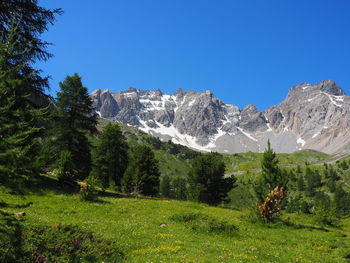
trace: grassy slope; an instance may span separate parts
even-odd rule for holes
[[[247,153],[231,154],[225,154],[224,159],[226,166],[227,172],[236,172],[249,170],[252,171],[259,171],[261,167],[261,161],[263,154],[261,153],[245,152]],[[305,163],[312,164],[320,164],[327,161],[331,160],[331,156],[323,153],[311,150],[304,150],[296,152],[289,154],[277,154],[279,161],[280,166],[285,166],[287,167],[301,165],[305,165]]]
[[[8,194],[4,190],[0,190],[0,199],[8,205],[3,210],[12,213],[24,210],[27,214],[24,224],[44,224],[49,226],[56,224],[73,224],[94,232],[100,238],[117,241],[120,247],[127,257],[127,262],[348,262],[343,258],[350,253],[350,219],[342,221],[342,228],[328,228],[329,232],[315,228],[309,216],[299,215],[287,215],[283,217],[293,224],[288,225],[283,223],[267,225],[252,222],[248,217],[248,212],[231,210],[194,203],[181,201],[149,199],[138,199],[123,197],[104,197],[95,203],[81,202],[77,194],[60,191],[55,180],[47,183],[52,189],[43,190],[22,196]],[[224,232],[212,233],[190,229],[183,223],[170,220],[172,216],[182,214],[199,212],[236,226],[240,229],[232,235],[228,235]],[[32,202],[31,206],[24,208],[14,207]]]

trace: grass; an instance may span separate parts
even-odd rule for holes
[[[224,154],[224,160],[226,167],[227,174],[228,173],[244,171],[258,172],[261,168],[261,160],[264,153],[245,152],[247,153],[229,154]],[[332,156],[319,152],[311,150],[304,150],[288,154],[282,153],[277,155],[279,162],[280,166],[285,167],[289,167],[291,166],[296,167],[297,165],[314,164],[321,164],[330,160],[331,160]]]
[[[27,212],[22,223],[26,228],[40,224],[46,226],[69,225],[77,226],[82,231],[91,232],[98,239],[113,243],[125,256],[125,262],[302,262],[349,262],[344,258],[350,254],[350,219],[343,219],[341,228],[323,228],[314,224],[312,218],[306,215],[288,214],[282,217],[283,221],[273,224],[263,224],[251,220],[249,211],[237,211],[183,201],[152,199],[139,199],[124,197],[101,197],[99,202],[84,202],[79,200],[79,195],[70,190],[65,191],[62,187],[56,190],[56,181],[45,177],[46,184],[52,187],[43,189],[39,192],[35,190],[24,195],[17,195],[9,194],[4,188],[0,192],[0,199],[2,203],[2,210],[10,214],[21,211]]]

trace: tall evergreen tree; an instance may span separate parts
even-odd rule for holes
[[[57,93],[56,109],[53,115],[53,141],[51,145],[55,149],[54,154],[54,158],[58,161],[60,152],[65,151],[70,152],[72,164],[70,165],[71,169],[60,175],[62,179],[68,180],[83,179],[89,174],[91,166],[90,144],[87,137],[88,133],[92,134],[96,132],[97,116],[93,110],[92,101],[88,94],[87,88],[83,87],[81,78],[77,73],[72,76],[67,76],[65,80],[59,83],[61,91]]]
[[[305,189],[305,183],[303,177],[303,175],[299,175],[297,183],[297,189],[300,191],[304,191]]]
[[[341,186],[338,186],[334,194],[334,203],[336,208],[336,212],[338,216],[342,216],[349,215],[350,213],[350,194],[344,190]]]
[[[225,166],[221,156],[215,153],[207,153],[195,158],[193,161],[191,169],[188,176],[188,198],[192,200],[207,203],[212,205],[216,205],[225,200],[229,191],[235,186],[236,178],[232,176],[230,177],[224,178]]]
[[[132,152],[133,155],[130,161],[122,181],[122,186],[125,191],[130,192],[135,192],[140,193],[144,195],[148,195],[153,196],[157,195],[159,191],[160,179],[160,175],[158,163],[152,150],[148,145],[138,145]]]
[[[263,181],[268,187],[269,191],[273,190],[276,186],[283,186],[283,184],[281,176],[282,175],[278,165],[279,161],[276,156],[276,154],[271,147],[270,142],[268,139],[267,149],[264,151],[262,162],[261,160],[262,174]]]
[[[92,175],[100,179],[103,188],[108,188],[111,180],[115,183],[116,186],[120,186],[120,182],[127,167],[128,163],[128,147],[125,136],[123,134],[118,124],[108,123],[103,129],[98,139],[97,144],[93,151],[93,164]]]
[[[167,175],[166,175],[161,178],[160,187],[160,192],[163,197],[171,197],[172,192],[171,185],[171,180],[169,176]]]
[[[50,43],[43,41],[40,37],[43,33],[47,31],[49,26],[53,24],[55,20],[55,16],[62,13],[62,9],[49,9],[39,6],[37,0],[0,0],[0,32],[4,37],[8,37],[11,33],[11,25],[13,24],[17,25],[17,30],[18,38],[13,47],[15,50],[20,52],[26,49],[26,52],[22,53],[21,58],[14,58],[27,61],[18,72],[22,75],[27,77],[27,82],[26,87],[28,94],[35,95],[43,91],[48,87],[48,81],[47,77],[43,77],[39,74],[40,72],[33,69],[32,64],[39,59],[45,61],[53,55],[47,51],[47,48]]]
[[[283,186],[285,191],[287,186],[288,180],[288,174],[281,171],[278,165],[279,161],[275,153],[271,147],[269,139],[266,147],[265,152],[264,150],[262,161],[261,159],[262,176],[257,179],[254,186],[254,190],[257,198],[261,203],[271,190],[272,191],[275,187],[279,187]]]
[[[27,62],[25,54],[29,51],[24,47],[15,46],[19,38],[15,24],[10,28],[11,32],[6,36],[3,35],[0,40],[0,177],[3,182],[15,182],[22,178],[27,178],[38,172],[39,167],[37,162],[38,148],[38,138],[41,131],[40,124],[40,120],[45,112],[41,109],[37,109],[33,103],[27,97],[31,95],[27,88],[31,83],[31,78],[37,72],[29,72],[24,75],[22,71]]]

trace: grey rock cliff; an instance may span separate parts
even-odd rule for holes
[[[96,90],[91,94],[96,111],[104,118],[117,122],[137,127],[152,135],[204,151],[215,151],[232,153],[247,151],[253,151],[262,152],[265,148],[268,139],[277,152],[291,152],[303,149],[313,149],[329,153],[337,153],[345,150],[344,145],[350,143],[350,99],[334,81],[326,80],[314,85],[303,83],[291,88],[285,100],[278,105],[271,106],[264,111],[259,111],[254,105],[249,104],[241,111],[237,106],[224,103],[218,99],[209,91],[198,93],[179,89],[176,93],[170,95],[164,94],[159,90],[153,91],[138,90],[133,87],[123,92],[111,93],[107,90]]]

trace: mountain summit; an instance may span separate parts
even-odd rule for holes
[[[170,95],[164,94],[159,90],[153,91],[140,90],[131,88],[124,92],[111,93],[107,90],[96,90],[90,95],[94,102],[95,109],[100,116],[109,120],[137,127],[150,134],[165,140],[169,140],[202,151],[216,151],[226,153],[233,153],[250,151],[262,152],[265,148],[269,138],[272,146],[277,152],[292,152],[303,149],[312,149],[334,154],[346,151],[346,145],[350,145],[350,98],[334,81],[326,80],[314,85],[303,83],[291,88],[285,100],[278,105],[269,107],[264,111],[260,111],[252,104],[247,105],[243,110],[234,105],[226,104],[214,97],[213,92],[207,91],[201,93],[179,90],[175,93]]]

